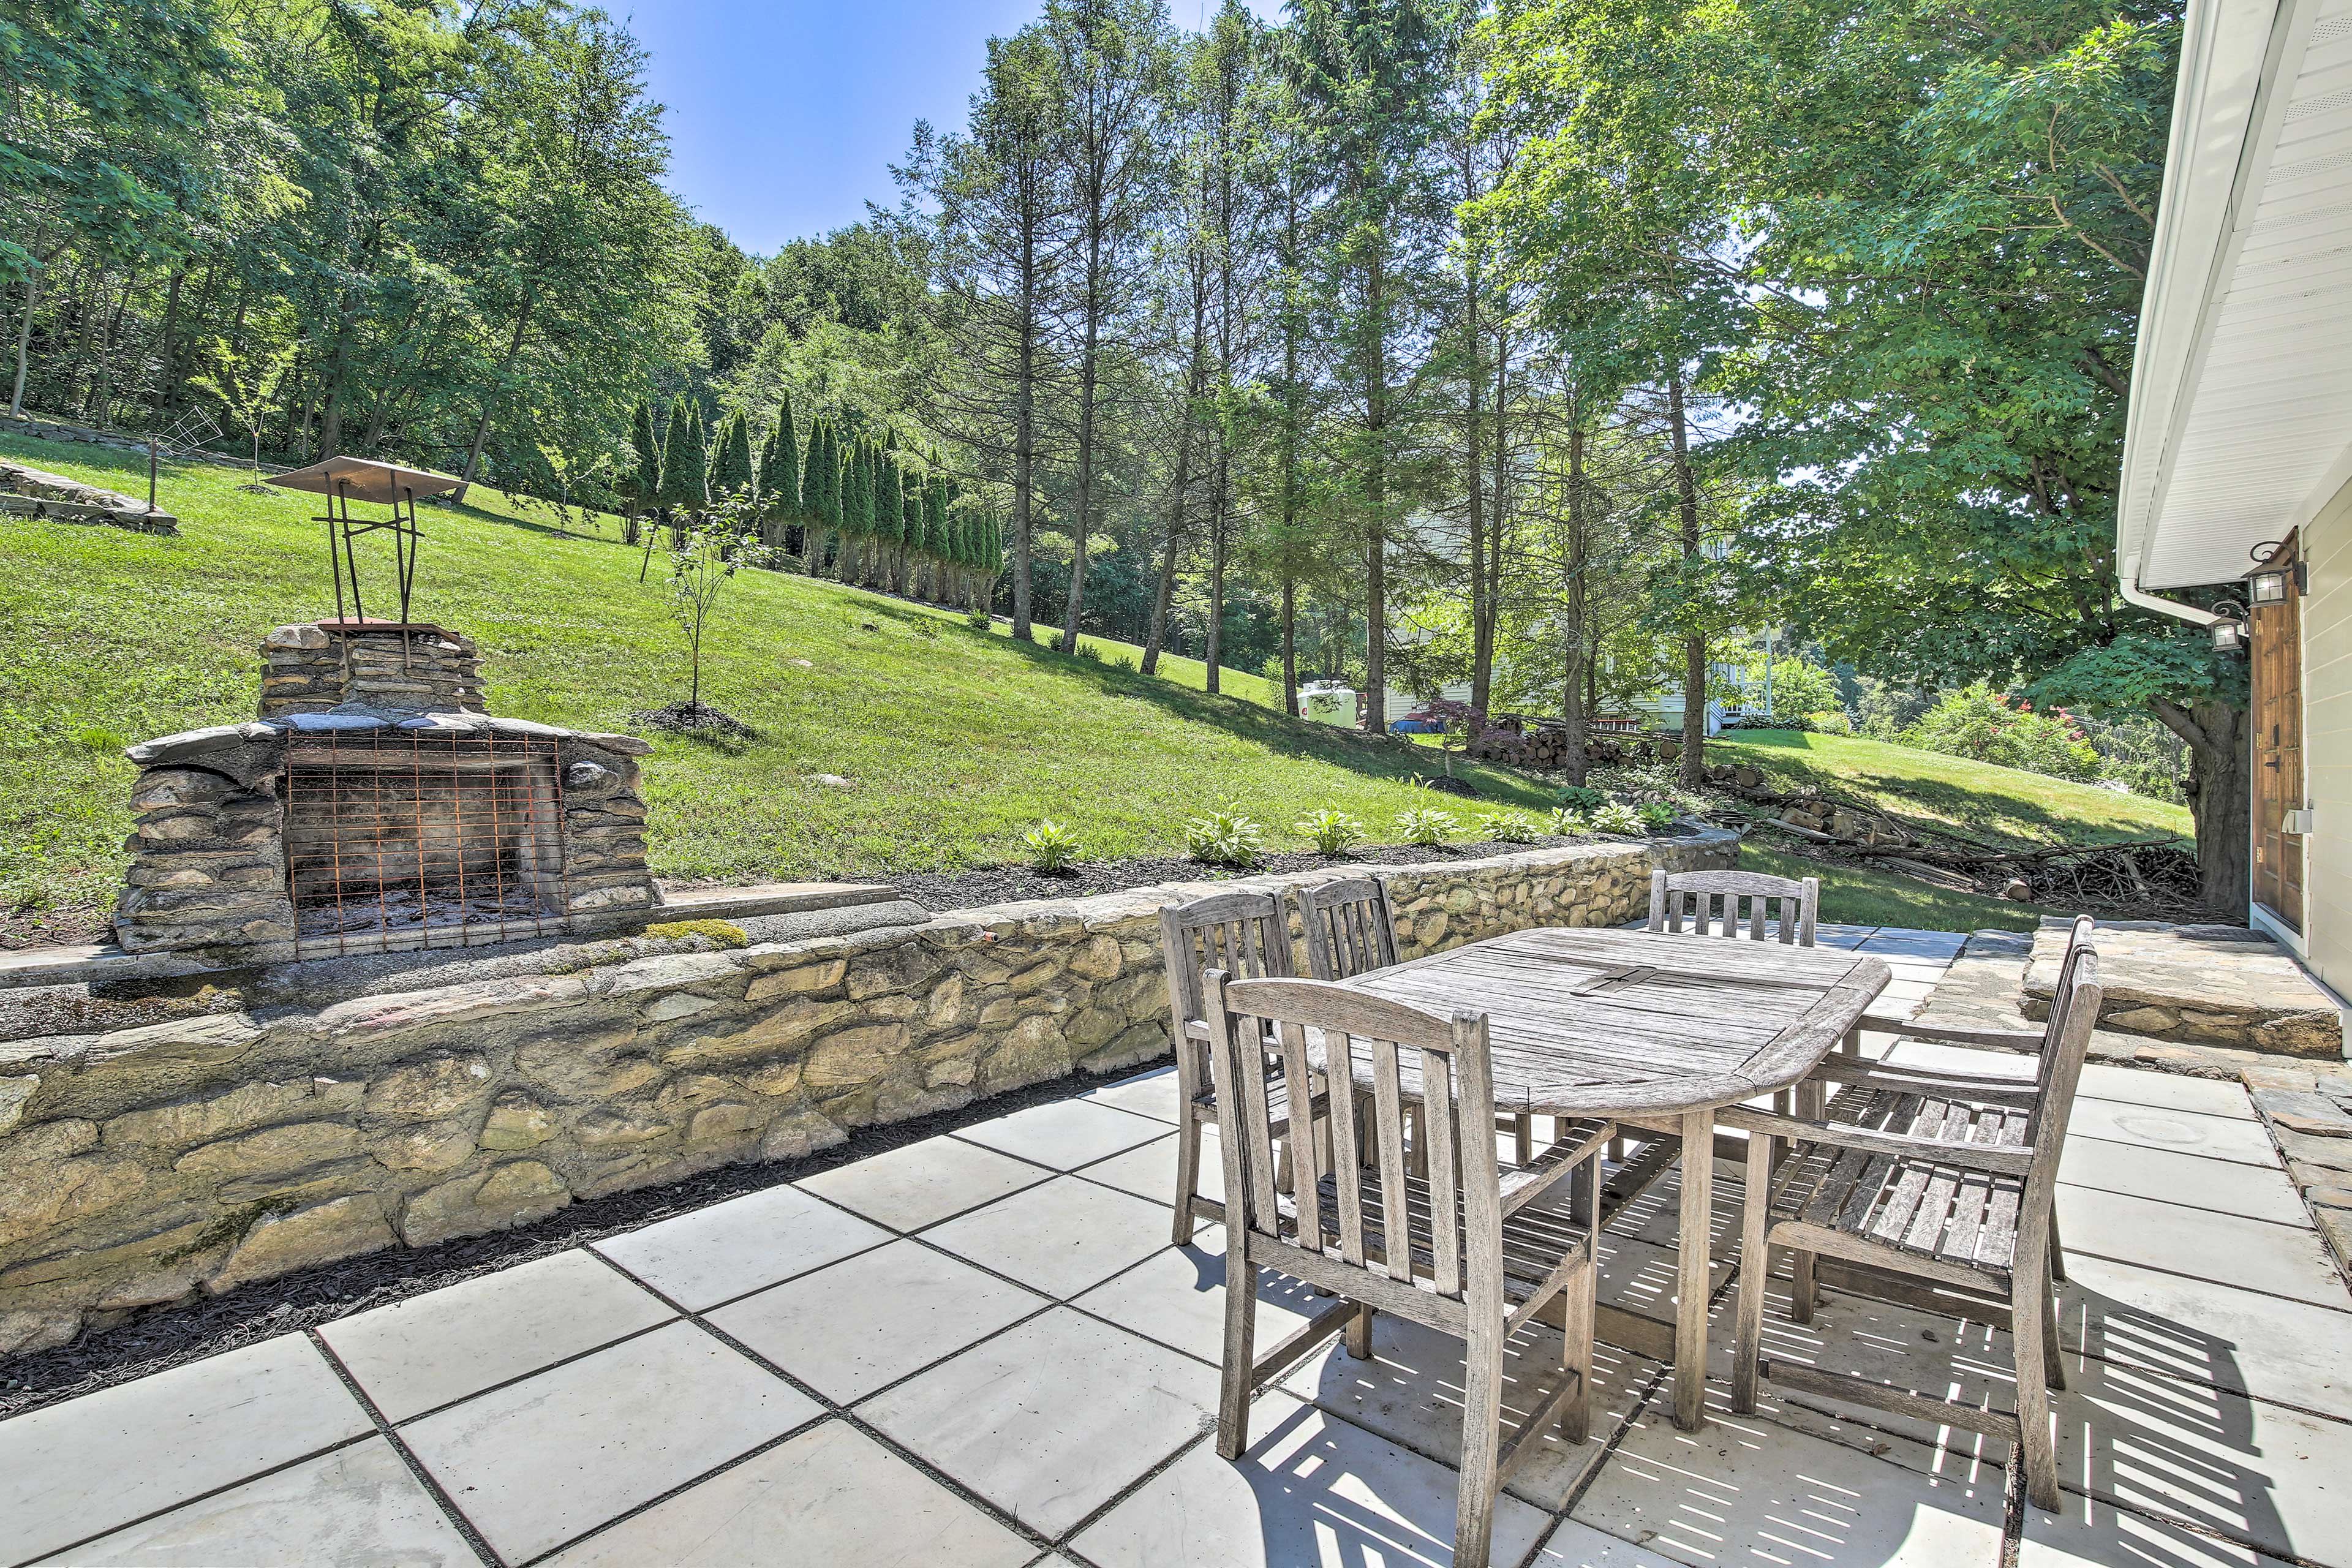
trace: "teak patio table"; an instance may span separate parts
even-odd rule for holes
[[[1845,951],[1623,930],[1540,928],[1483,941],[1345,980],[1348,988],[1445,1014],[1461,1007],[1489,1017],[1496,1111],[1612,1119],[1654,1133],[1679,1136],[1683,1160],[1676,1317],[1673,1324],[1605,1304],[1598,1309],[1599,1337],[1675,1365],[1675,1425],[1691,1431],[1703,1422],[1716,1110],[1799,1084],[1839,1043],[1892,978],[1884,961]],[[1654,1137],[1603,1189],[1602,1223],[1666,1171],[1677,1150],[1670,1137]],[[1418,1096],[1417,1074],[1404,1066],[1404,1093]]]

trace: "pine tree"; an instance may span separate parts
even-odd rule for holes
[[[637,541],[639,512],[658,502],[661,471],[661,451],[648,400],[640,399],[633,408],[631,438],[632,462],[614,487],[626,500],[625,542],[634,545]]]
[[[721,419],[714,440],[709,487],[713,500],[730,499],[753,490],[756,484],[748,421],[740,410]]]
[[[801,521],[803,479],[801,445],[788,394],[780,404],[777,419],[762,452],[760,471],[760,486],[765,542],[776,547],[786,543],[786,530]]]
[[[902,592],[906,588],[908,552],[908,532],[903,499],[903,479],[894,437],[887,433],[877,458],[877,531],[887,552],[887,578],[893,592]]]
[[[695,413],[681,397],[674,401],[664,439],[658,500],[665,509],[698,510],[706,505],[704,449]]]

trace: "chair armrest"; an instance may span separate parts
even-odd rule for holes
[[[1912,1020],[1904,1022],[1895,1031],[1900,1037],[1933,1043],[1946,1043],[2020,1054],[2039,1055],[2043,1050],[2044,1037],[2039,1031],[1998,1029],[1967,1026],[1945,1025]]]
[[[2034,1151],[2028,1145],[2000,1146],[1951,1142],[1880,1131],[1844,1124],[1791,1118],[1741,1106],[1726,1108],[1716,1112],[1717,1125],[1737,1128],[1750,1133],[1898,1158],[1910,1158],[1990,1173],[2022,1177],[2029,1172]]]
[[[2009,1077],[1975,1074],[1949,1068],[1911,1068],[1899,1064],[1834,1057],[1825,1058],[1812,1077],[1843,1083],[1887,1088],[1908,1092],[1968,1099],[2032,1109],[2040,1097],[2034,1086]]]
[[[1507,1217],[1550,1190],[1555,1184],[1601,1152],[1618,1131],[1614,1123],[1606,1121],[1588,1125],[1582,1137],[1572,1146],[1557,1142],[1541,1154],[1530,1167],[1504,1173],[1504,1213]],[[1513,1175],[1526,1176],[1525,1184],[1512,1185]]]

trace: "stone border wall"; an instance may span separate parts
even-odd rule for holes
[[[1161,1056],[1170,1040],[1155,915],[1165,903],[1232,889],[1294,887],[1353,873],[1352,868],[972,910],[844,937],[632,958],[616,943],[560,949],[552,971],[304,1006],[200,1013],[140,1026],[0,1043],[0,1354],[54,1345],[131,1310],[347,1257],[525,1225],[578,1200],[677,1180],[720,1163],[798,1158],[866,1125],[911,1117],[1074,1072],[1107,1073]],[[1734,837],[1711,830],[1682,838],[1546,849],[1478,861],[1373,869],[1390,885],[1408,956],[1530,926],[1620,924],[1645,910],[1650,869],[1728,866]]]
[[[6,459],[0,459],[0,511],[51,521],[87,525],[109,525],[144,534],[173,535],[178,532],[177,519],[170,512],[150,509],[142,500]]]

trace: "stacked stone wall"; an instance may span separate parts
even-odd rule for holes
[[[323,711],[348,701],[381,710],[417,712],[482,711],[484,705],[478,652],[470,639],[449,632],[353,635],[331,632],[315,624],[294,624],[275,629],[260,647],[265,665],[258,716],[267,719],[290,713]]]
[[[1080,900],[995,906],[849,937],[643,956],[640,944],[587,943],[557,950],[541,972],[305,1006],[257,1003],[287,995],[288,970],[206,994],[204,1007],[135,1026],[0,1042],[0,1352],[46,1346],[137,1309],[355,1255],[529,1224],[579,1200],[673,1181],[722,1163],[799,1158],[869,1124],[900,1120],[1074,1072],[1107,1073],[1154,1058],[1168,1049],[1167,989],[1155,933],[1160,907],[1220,889],[1293,887],[1345,872],[1159,887]],[[1384,869],[1409,956],[1528,926],[1617,924],[1643,911],[1650,868],[1728,865],[1731,836],[1712,832],[1688,838],[1543,850],[1464,863]],[[122,1012],[89,1011],[93,1030]]]

